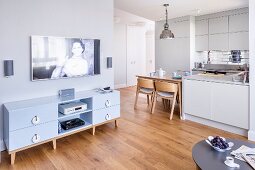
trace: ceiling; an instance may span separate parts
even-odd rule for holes
[[[219,12],[238,8],[248,7],[249,1],[250,0],[114,0],[115,9],[116,8],[117,8],[134,14],[148,19],[150,20],[157,21],[164,19],[165,14],[163,5],[164,3],[168,3],[171,5],[168,9],[169,14],[169,18],[174,18],[189,15],[202,15],[206,14]]]
[[[143,23],[154,24],[154,22],[150,20],[144,18],[130,13],[119,9],[117,9],[115,7],[114,12],[114,17],[115,21],[113,22],[117,23],[134,24],[138,24],[138,25]]]

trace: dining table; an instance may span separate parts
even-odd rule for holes
[[[161,81],[173,83],[177,84],[178,88],[178,93],[180,112],[180,117],[183,121],[182,106],[182,79],[177,78],[173,78],[173,77],[169,75],[165,75],[161,77],[162,76],[154,75],[153,76],[147,75],[137,75],[137,78],[148,79],[156,81]]]

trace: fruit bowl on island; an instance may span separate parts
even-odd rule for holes
[[[226,139],[223,137],[218,136],[214,137],[213,136],[209,136],[208,139],[205,140],[209,145],[217,151],[222,152],[224,152],[228,150],[232,150],[231,149],[234,145],[234,143],[232,142],[226,142]]]

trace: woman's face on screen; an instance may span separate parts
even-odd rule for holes
[[[74,44],[73,42],[72,52],[74,56],[78,56],[82,54],[83,50],[83,49],[80,43],[79,42],[75,42]]]

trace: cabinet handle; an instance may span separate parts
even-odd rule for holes
[[[40,141],[40,136],[37,134],[35,134],[32,138],[32,142],[35,143],[41,142]]]
[[[110,120],[111,119],[111,115],[109,114],[108,113],[105,117],[106,120]]]
[[[36,116],[32,118],[32,122],[35,126],[36,125],[40,123],[40,118],[37,116]]]
[[[106,100],[105,105],[106,107],[110,107],[111,103],[109,100]]]

